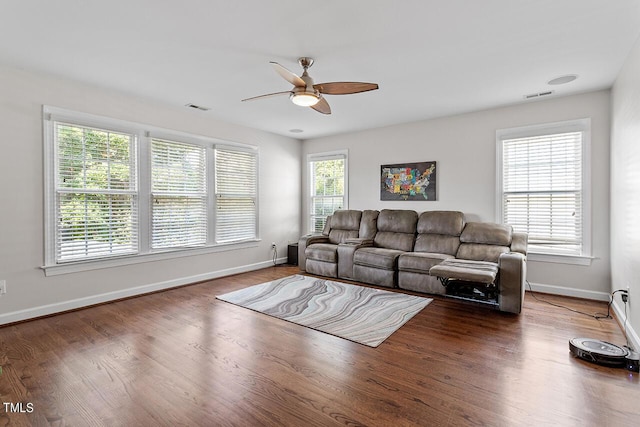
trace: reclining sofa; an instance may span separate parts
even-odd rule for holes
[[[302,236],[298,244],[298,260],[300,269],[314,275],[353,280],[374,285],[432,294],[443,294],[458,298],[489,304],[501,311],[520,314],[524,298],[526,271],[527,234],[514,232],[510,226],[484,222],[466,222],[462,211],[427,211],[420,214],[411,210],[386,210],[339,210],[329,217],[322,233]]]

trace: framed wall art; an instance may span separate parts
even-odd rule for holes
[[[436,201],[436,161],[429,161],[427,162],[409,163],[385,165],[381,165],[380,184],[380,200],[421,201]]]

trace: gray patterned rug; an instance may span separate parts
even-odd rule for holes
[[[299,275],[295,275],[224,294],[216,297],[221,300],[362,344],[372,347],[376,347],[432,301],[432,299],[337,282]]]

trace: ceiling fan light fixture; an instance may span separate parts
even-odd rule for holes
[[[291,100],[294,104],[305,107],[312,106],[318,103],[320,99],[318,95],[306,92],[301,93],[295,93],[291,95]]]

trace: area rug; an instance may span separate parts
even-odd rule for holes
[[[432,299],[415,296],[299,275],[295,275],[217,296],[218,299],[278,318],[372,347],[376,347],[431,302]]]

